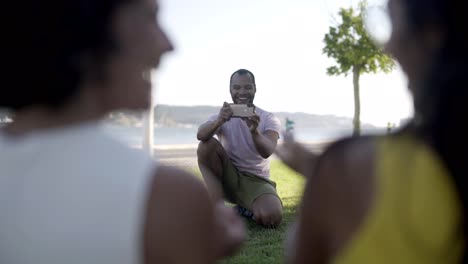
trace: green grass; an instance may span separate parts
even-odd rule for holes
[[[292,223],[303,191],[304,183],[304,179],[296,173],[288,168],[281,161],[275,160],[271,162],[271,179],[277,183],[277,191],[282,200],[284,208],[283,211],[283,222],[277,229],[266,229],[257,225],[252,221],[246,221],[248,229],[248,238],[241,250],[236,256],[226,259],[220,263],[225,264],[251,263],[258,264],[266,264],[283,263],[283,257],[284,239],[288,228]],[[200,175],[199,170],[193,170],[196,174]]]

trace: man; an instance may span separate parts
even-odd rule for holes
[[[255,78],[251,71],[240,69],[232,74],[230,80],[230,91],[232,99],[235,104],[246,104],[255,108],[254,116],[247,118],[233,118],[233,112],[228,103],[224,103],[218,114],[211,116],[208,121],[199,127],[197,137],[201,142],[198,147],[198,163],[204,179],[212,195],[215,200],[226,198],[230,202],[237,204],[240,212],[251,217],[260,225],[273,228],[279,225],[282,219],[282,203],[276,192],[276,184],[269,179],[269,164],[268,157],[275,151],[281,127],[280,121],[272,114],[257,107],[253,103],[256,91]],[[212,136],[218,135],[219,141]]]

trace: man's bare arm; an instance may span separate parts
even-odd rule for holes
[[[271,130],[267,130],[266,132],[262,134],[256,130],[256,131],[252,132],[252,135],[253,141],[257,150],[262,157],[266,159],[267,158],[271,156],[274,152],[276,148],[279,136],[277,132]]]
[[[197,135],[197,139],[204,142],[208,141],[214,134],[219,127],[223,124],[224,124],[224,121],[219,119],[217,119],[213,121],[208,121],[202,124],[198,129]]]
[[[208,141],[215,134],[216,130],[226,122],[229,121],[232,116],[232,111],[227,102],[224,102],[223,107],[221,108],[217,119],[213,121],[210,121],[206,122],[199,127],[197,134],[197,139],[204,142]]]
[[[263,158],[267,158],[272,155],[276,148],[279,137],[278,133],[272,130],[266,130],[263,134],[258,130],[258,126],[260,122],[260,117],[255,114],[254,116],[244,119],[251,132],[252,138],[255,145],[256,149]]]

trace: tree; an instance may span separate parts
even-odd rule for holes
[[[382,51],[369,36],[364,26],[363,19],[367,5],[365,1],[360,1],[358,8],[358,13],[351,7],[346,9],[342,7],[339,12],[339,16],[341,19],[341,24],[330,28],[324,39],[325,45],[322,52],[335,60],[337,65],[327,68],[327,74],[334,76],[353,74],[354,98],[354,103],[353,136],[360,135],[360,91],[359,84],[360,76],[364,73],[376,73],[380,71],[387,73],[391,72],[395,65],[393,60]]]

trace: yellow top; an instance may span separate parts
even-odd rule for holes
[[[421,263],[429,264],[434,263],[442,263],[447,264],[460,262],[464,245],[461,229],[461,205],[451,178],[446,168],[431,149],[414,139],[406,136],[384,137],[377,142],[376,195],[372,206],[362,225],[347,245],[331,263],[339,264],[386,263],[390,264]]]

